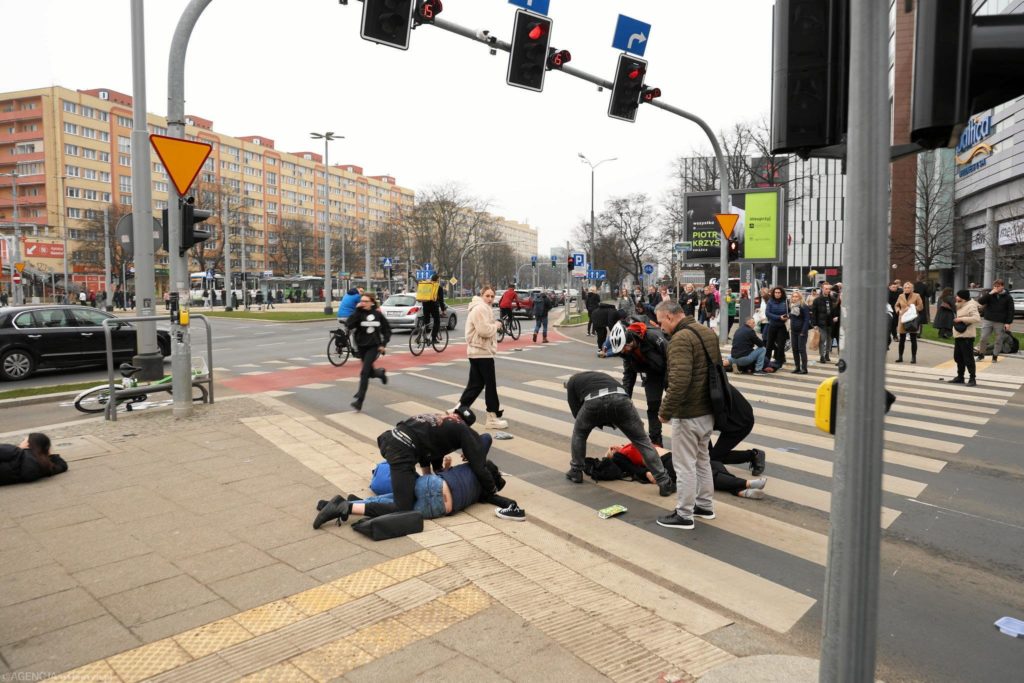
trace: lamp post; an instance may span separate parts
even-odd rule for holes
[[[329,142],[338,139],[344,139],[344,136],[337,135],[329,131],[324,133],[310,132],[311,139],[324,139],[324,173],[325,207],[324,234],[325,238],[324,249],[324,315],[332,314],[331,300],[332,290],[332,283],[330,257],[331,238],[330,233],[329,166],[328,160]],[[344,255],[344,236],[342,247]],[[314,198],[314,214],[316,204]],[[344,262],[342,268],[344,269]]]
[[[15,288],[14,279],[15,268],[14,264],[21,261],[21,234],[20,217],[18,203],[18,195],[17,180],[20,174],[15,171],[8,173],[0,173],[0,175],[11,177],[12,183],[12,202],[14,229],[14,236],[11,254],[11,264],[10,268],[11,278],[11,286],[14,305],[22,305],[24,302],[24,287],[19,283]]]
[[[618,158],[610,158],[604,159],[596,163],[592,163],[583,153],[578,153],[578,157],[591,168],[591,198],[590,221],[589,248],[589,265],[592,270],[594,268],[595,248],[595,210],[594,206],[595,170],[602,164],[609,161],[616,161]]]
[[[460,268],[459,284],[460,288],[464,287],[464,280],[463,261],[465,254],[469,251],[478,247],[497,244],[506,244],[511,243],[507,240],[499,240],[497,241],[493,241],[471,244],[465,247],[462,251],[459,258]]]

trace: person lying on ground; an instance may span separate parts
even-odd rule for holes
[[[5,485],[30,482],[68,471],[68,465],[59,454],[50,454],[51,442],[47,435],[40,433],[31,433],[17,446],[10,444],[0,444],[0,485]]]
[[[728,492],[741,497],[757,499],[763,498],[763,490],[767,482],[767,478],[745,479],[732,475],[721,461],[711,459],[714,490]],[[622,472],[640,483],[657,483],[652,472],[645,466],[642,455],[631,443],[610,447],[603,457],[612,459]],[[675,474],[670,451],[656,447],[662,463],[672,480],[675,481]]]

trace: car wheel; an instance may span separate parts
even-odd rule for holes
[[[7,380],[15,381],[25,379],[32,375],[35,369],[35,360],[28,351],[20,349],[16,349],[6,352],[0,360],[0,377]]]
[[[455,313],[451,313],[448,319],[447,329],[450,331],[455,330],[457,323],[457,317]]]
[[[171,353],[170,347],[170,343],[169,339],[158,338],[158,349],[162,356],[165,358],[169,357]]]

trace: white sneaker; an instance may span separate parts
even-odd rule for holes
[[[504,429],[508,428],[508,422],[505,420],[500,418],[494,413],[487,413],[487,419],[485,423],[485,429]]]

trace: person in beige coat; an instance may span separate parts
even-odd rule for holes
[[[976,331],[975,325],[981,322],[981,316],[977,302],[972,299],[967,289],[956,292],[955,304],[956,310],[953,322],[954,357],[957,367],[957,375],[950,383],[965,384],[969,386],[976,386],[976,368],[973,347]],[[969,373],[969,380],[965,382],[965,371]]]
[[[903,292],[898,298],[894,308],[896,317],[899,322],[897,327],[898,337],[898,357],[895,363],[902,363],[903,359],[906,341],[908,334],[901,319],[903,314],[913,305],[918,312],[919,321],[918,331],[909,333],[911,340],[912,364],[916,364],[916,358],[918,347],[918,339],[923,319],[924,303],[920,295],[914,292],[913,283],[907,281],[903,286]]]
[[[495,319],[492,307],[495,295],[494,288],[485,285],[479,296],[474,296],[469,305],[465,331],[467,344],[467,353],[470,367],[467,385],[460,399],[459,408],[469,408],[483,390],[485,394],[485,403],[487,412],[486,429],[504,429],[508,427],[508,421],[501,419],[502,413],[497,392],[495,369],[495,357],[497,353],[497,332],[502,322]]]

